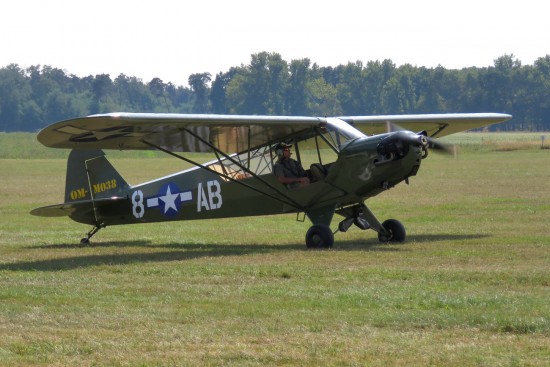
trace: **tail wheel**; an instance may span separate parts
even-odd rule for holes
[[[406,233],[405,228],[402,223],[394,219],[389,219],[382,223],[382,225],[386,231],[390,234],[385,234],[379,233],[378,236],[380,242],[405,242]]]
[[[306,234],[306,244],[307,248],[332,248],[334,241],[334,236],[331,230],[328,226],[324,225],[314,225],[310,227]]]

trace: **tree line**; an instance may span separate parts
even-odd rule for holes
[[[492,67],[455,69],[417,67],[407,64],[398,67],[390,60],[362,62],[358,61],[334,67],[321,67],[307,59],[284,61],[279,53],[262,52],[251,55],[250,64],[233,67],[212,77],[211,73],[198,73],[188,76],[188,86],[180,86],[154,78],[148,82],[121,73],[114,80],[107,74],[78,77],[55,67],[35,65],[24,69],[13,63],[0,69],[0,131],[35,131],[56,121],[98,113],[117,112],[153,112],[320,116],[470,112],[496,112],[513,114],[512,121],[494,127],[500,130],[522,130],[537,131],[550,130],[550,55],[537,59],[533,65],[524,65],[512,55],[505,55],[496,59]]]

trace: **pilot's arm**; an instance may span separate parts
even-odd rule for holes
[[[275,164],[273,168],[273,172],[279,182],[282,184],[288,185],[289,184],[293,184],[297,183],[301,185],[306,185],[310,183],[310,179],[306,176],[302,177],[289,177],[285,175],[284,167],[280,164]]]
[[[310,181],[308,177],[303,177],[297,178],[281,176],[277,176],[278,181],[283,184],[290,184],[295,183],[308,184],[311,182]]]

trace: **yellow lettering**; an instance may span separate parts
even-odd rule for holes
[[[112,179],[104,182],[97,183],[92,185],[92,187],[94,194],[96,194],[113,189],[117,188],[117,183],[116,179]]]
[[[74,190],[70,192],[70,196],[71,200],[75,200],[84,198],[85,197],[87,192],[86,191],[84,188],[79,188],[81,189]]]

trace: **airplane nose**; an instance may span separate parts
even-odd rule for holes
[[[426,136],[408,131],[399,131],[390,134],[379,142],[377,148],[378,158],[375,164],[380,165],[395,160],[401,159],[407,155],[411,147],[422,148],[426,148],[429,142]]]
[[[401,158],[407,155],[411,146],[424,148],[428,146],[429,142],[427,137],[421,134],[417,134],[409,131],[398,131],[396,132],[361,138],[354,141],[345,148],[341,153],[341,155],[348,156],[352,156],[356,154],[363,154],[366,152],[376,152],[379,157],[386,157],[385,161],[388,159],[392,160]]]
[[[410,152],[410,147],[419,148],[414,150],[420,153],[422,159],[427,158],[429,149],[447,154],[454,154],[454,153],[450,146],[433,138],[428,137],[425,132],[416,133],[409,131],[400,131],[388,134],[381,140],[377,146],[378,158],[375,164],[380,165],[394,160],[398,160],[406,156]]]
[[[428,145],[428,138],[426,136],[422,135],[418,135],[420,143],[420,146],[425,147]]]
[[[429,143],[417,134],[409,131],[399,131],[354,139],[340,151],[338,159],[327,175],[327,181],[337,187],[341,187],[344,191],[351,192],[360,197],[365,197],[377,190],[385,190],[392,187],[411,176],[416,175],[421,163],[423,152],[426,148],[421,145]]]

